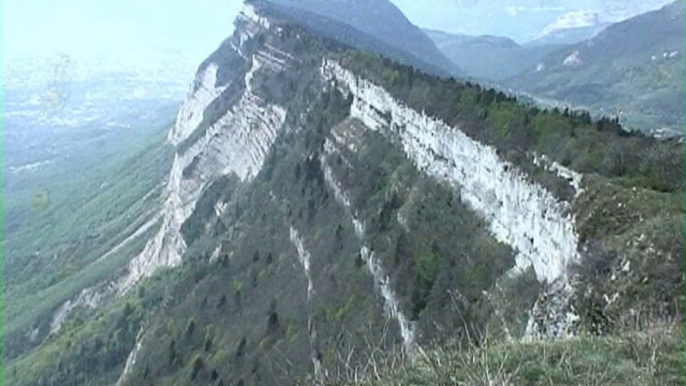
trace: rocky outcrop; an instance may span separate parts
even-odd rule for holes
[[[127,292],[142,278],[152,275],[158,268],[179,266],[187,246],[181,232],[182,225],[192,214],[197,202],[208,185],[221,176],[235,174],[245,183],[257,175],[278,133],[284,126],[286,110],[279,106],[268,103],[253,91],[253,77],[260,71],[282,71],[288,68],[288,56],[279,56],[267,49],[250,54],[246,47],[254,36],[270,27],[268,20],[260,16],[252,5],[246,4],[237,21],[237,30],[230,42],[231,51],[223,54],[231,56],[230,60],[247,62],[251,69],[240,78],[245,84],[235,87],[230,83],[219,85],[217,75],[224,63],[206,63],[197,76],[195,87],[181,108],[175,125],[168,138],[170,143],[178,148],[168,182],[164,207],[162,225],[155,237],[149,241],[143,252],[130,262],[128,275],[118,284],[121,293]],[[221,105],[221,101],[237,96],[239,100],[224,112],[210,111]],[[215,122],[208,122],[208,116],[219,116]],[[231,68],[230,71],[241,71],[241,68]],[[236,96],[234,90],[240,90],[241,94]]]
[[[207,187],[222,176],[234,174],[243,182],[249,182],[258,174],[274,142],[285,125],[287,109],[261,97],[254,81],[260,73],[277,73],[289,70],[294,59],[292,55],[268,44],[253,44],[253,38],[270,29],[280,30],[248,3],[238,18],[236,33],[222,48],[229,51],[210,58],[199,71],[193,90],[180,110],[176,123],[168,138],[177,151],[167,187],[161,228],[142,253],[131,261],[128,274],[119,284],[120,293],[128,291],[142,278],[149,276],[159,268],[179,266],[187,246],[181,231],[183,224],[193,214],[195,206]],[[459,191],[464,202],[486,221],[493,236],[517,250],[517,271],[522,272],[533,266],[540,282],[555,283],[556,288],[567,288],[567,266],[577,258],[577,237],[569,203],[558,200],[541,186],[531,181],[523,171],[499,157],[495,149],[471,139],[459,130],[410,108],[395,100],[388,92],[346,70],[334,61],[324,60],[320,70],[324,81],[334,81],[341,91],[354,98],[349,115],[369,129],[395,135],[399,145],[419,170],[449,184]],[[360,244],[360,255],[384,303],[388,317],[397,323],[405,348],[411,353],[415,345],[415,327],[401,307],[388,276],[366,239],[364,221],[358,217],[345,190],[338,182],[327,162],[327,155],[335,151],[338,144],[329,139],[324,145],[326,153],[320,159],[324,179],[339,204],[346,209]],[[300,233],[291,228],[290,235],[308,279],[307,296],[311,299],[314,289],[309,275],[310,257]],[[568,179],[573,187],[579,190],[580,176],[539,156],[537,165]],[[244,68],[222,68],[227,65],[217,59],[228,57],[229,62],[244,63]],[[214,211],[218,216],[224,211],[225,203],[218,202]],[[237,71],[239,76],[220,75],[228,71]],[[231,101],[225,111],[216,109]],[[312,322],[311,337],[317,336]]]
[[[59,333],[64,323],[72,314],[76,309],[85,309],[92,310],[97,308],[107,296],[112,293],[112,287],[108,285],[104,285],[97,287],[87,288],[83,290],[75,297],[63,303],[53,314],[50,326],[49,337],[53,336]]]
[[[570,203],[559,200],[542,186],[532,181],[521,169],[500,157],[494,148],[475,141],[459,130],[404,105],[383,89],[347,70],[334,61],[325,59],[319,69],[323,82],[330,82],[353,100],[348,116],[364,129],[381,132],[397,144],[420,171],[455,188],[468,206],[486,222],[492,235],[498,240],[509,245],[517,252],[516,265],[510,275],[533,268],[539,281],[553,287],[557,315],[565,315],[563,310],[569,286],[567,266],[577,259],[577,237]],[[249,3],[237,19],[238,27],[233,37],[223,48],[230,51],[212,57],[201,67],[193,90],[181,109],[175,127],[169,135],[169,141],[177,150],[168,185],[162,227],[143,252],[130,263],[128,276],[121,282],[121,291],[126,292],[142,278],[151,275],[158,267],[178,267],[187,247],[181,231],[183,224],[193,214],[195,206],[207,187],[222,176],[234,174],[243,182],[250,182],[259,172],[272,146],[286,124],[287,109],[260,96],[260,87],[254,82],[260,75],[290,71],[295,60],[292,54],[270,45],[262,38],[259,44],[253,44],[256,37],[270,29],[281,32],[281,27],[263,16]],[[355,152],[355,141],[335,137],[348,134],[334,130],[324,143],[319,158],[323,179],[336,201],[346,211],[359,246],[359,255],[383,303],[388,318],[396,323],[405,351],[411,356],[416,349],[415,324],[402,307],[391,280],[367,237],[365,220],[359,216],[346,189],[338,180],[329,163],[329,157],[344,150]],[[311,257],[301,231],[291,226],[289,238],[307,279],[306,298],[309,305],[315,293]],[[535,165],[569,181],[570,185],[580,193],[581,176],[541,156],[535,156]],[[317,329],[312,315],[307,315],[311,360],[318,377],[324,370],[317,348]],[[244,64],[243,68],[224,69],[222,63],[213,61],[227,56]],[[213,207],[213,213],[220,217],[228,205],[220,200]],[[236,100],[224,111],[216,111],[227,100]],[[229,70],[243,72],[235,77],[219,75]],[[217,247],[210,260],[216,261],[221,253]],[[544,306],[538,305],[533,311],[540,315]],[[529,334],[533,336],[537,330],[531,326]],[[564,331],[556,326],[549,330]]]
[[[175,152],[157,216],[133,235],[157,231],[138,255],[99,288],[84,291],[64,304],[40,327],[62,342],[60,327],[76,315],[81,319],[113,298],[112,307],[93,317],[93,324],[74,325],[89,336],[95,331],[108,343],[126,331],[125,346],[117,344],[116,359],[98,345],[65,347],[70,356],[60,355],[60,366],[76,363],[87,381],[95,371],[106,373],[107,383],[121,385],[183,381],[200,384],[286,384],[313,376],[319,383],[375,365],[377,353],[401,351],[409,361],[433,344],[457,347],[487,334],[512,340],[559,337],[574,331],[576,306],[581,326],[585,315],[574,290],[587,287],[568,268],[580,260],[578,228],[586,239],[583,206],[603,195],[594,193],[593,177],[585,177],[541,154],[522,152],[484,134],[484,143],[468,136],[484,123],[482,115],[466,118],[475,128],[452,126],[402,102],[400,98],[416,101],[429,85],[441,87],[439,78],[417,85],[418,76],[402,71],[396,82],[386,83],[385,76],[398,67],[317,35],[282,14],[259,8],[257,0],[249,2],[238,18],[235,34],[201,65],[194,84],[167,138]],[[145,282],[140,291],[132,291],[139,282],[162,268],[183,265],[184,269]],[[606,303],[622,301],[614,287],[602,292]],[[92,366],[90,355],[107,354],[107,367]],[[135,318],[116,308],[123,301],[135,304]],[[343,66],[352,60],[371,61],[357,72]],[[622,257],[622,267],[640,267],[633,259]],[[385,90],[364,77],[393,85]],[[458,122],[461,116],[443,115]],[[119,326],[126,317],[127,330]]]
[[[126,362],[124,369],[119,379],[116,384],[116,386],[122,385],[126,380],[133,370],[137,362],[138,354],[142,348],[143,338],[146,330],[141,329],[136,339],[136,343],[134,349],[129,355]]]
[[[486,220],[493,235],[499,240],[508,244],[518,251],[517,264],[523,268],[533,266],[539,279],[546,282],[567,281],[567,266],[577,258],[578,239],[570,204],[556,199],[553,195],[540,185],[531,181],[518,167],[502,159],[494,148],[475,141],[459,130],[425,114],[417,112],[397,101],[385,90],[345,69],[334,61],[325,60],[322,65],[322,76],[328,80],[336,81],[345,93],[353,94],[354,99],[351,109],[351,116],[358,119],[372,130],[396,133],[405,152],[420,170],[452,185],[460,191],[462,199]]]
[[[298,231],[291,226],[289,232],[290,240],[292,245],[297,251],[298,260],[303,269],[305,275],[307,279],[307,302],[310,302],[314,293],[314,289],[311,268],[311,254],[306,248],[304,240]],[[310,344],[310,354],[316,379],[321,379],[323,369],[320,357],[317,352],[317,332],[314,315],[310,314],[307,317],[307,325]]]
[[[500,157],[495,149],[472,139],[460,130],[408,107],[396,100],[385,90],[347,70],[334,61],[324,59],[320,72],[325,79],[333,82],[345,93],[354,97],[350,114],[369,128],[398,139],[400,145],[419,170],[459,190],[462,200],[487,222],[491,234],[498,240],[511,246],[516,252],[516,266],[510,275],[524,272],[532,266],[539,281],[549,286],[549,295],[531,311],[535,314],[545,314],[546,323],[535,323],[533,314],[527,332],[527,336],[560,336],[569,333],[568,328],[575,319],[567,307],[571,291],[568,267],[578,260],[578,237],[570,203],[557,199],[541,185],[534,182],[518,167]],[[581,190],[581,175],[563,167],[542,156],[534,159],[535,164],[566,179],[578,194]]]
[[[188,138],[203,120],[204,112],[207,108],[215,99],[219,97],[226,87],[216,87],[218,65],[212,64],[197,74],[193,89],[180,109],[176,121],[174,128],[169,133],[168,140],[172,145],[176,146]]]

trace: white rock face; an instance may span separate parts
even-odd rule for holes
[[[211,63],[203,70],[198,72],[193,87],[179,111],[174,129],[168,134],[168,140],[172,145],[176,146],[188,138],[197,129],[203,119],[204,113],[208,106],[228,88],[230,84],[217,87],[217,72],[219,67],[217,63]],[[243,52],[243,45],[249,40],[264,30],[268,30],[271,26],[269,20],[259,15],[253,5],[245,4],[237,19],[238,28],[240,35],[238,47],[232,40],[233,47],[240,56],[247,60],[246,56]],[[287,66],[287,61],[278,56],[285,56],[292,60],[291,56],[268,45],[265,51],[258,53],[260,63],[267,62],[272,69],[284,70]],[[249,84],[251,79],[247,79]]]
[[[303,240],[299,233],[295,228],[291,227],[290,230],[290,240],[293,245],[297,251],[299,261],[302,266],[308,282],[307,291],[307,298],[309,302],[313,294],[313,284],[311,276],[311,255],[306,248]]]
[[[81,308],[94,309],[98,307],[103,299],[112,292],[110,287],[105,287],[103,288],[88,288],[81,291],[78,296],[63,303],[55,312],[51,322],[49,336],[54,336],[60,331],[64,323],[74,310]]]
[[[460,191],[462,200],[487,221],[490,231],[496,239],[509,245],[517,252],[517,265],[523,267],[533,266],[540,282],[567,281],[567,266],[578,257],[577,251],[578,239],[569,203],[558,200],[540,185],[532,182],[517,167],[501,159],[493,148],[473,140],[459,130],[409,108],[396,100],[382,88],[360,78],[333,61],[324,60],[321,71],[324,78],[333,81],[354,97],[350,114],[373,130],[396,133],[406,154],[420,170],[455,187]]]
[[[214,64],[210,64],[205,70],[197,74],[193,89],[184,102],[178,113],[175,127],[169,132],[168,141],[174,146],[176,146],[188,138],[198,127],[203,119],[205,109],[225,90],[227,86],[220,87],[216,87],[218,65]]]
[[[238,35],[239,48],[237,51],[241,54],[243,53],[241,48],[245,42],[257,36],[261,31],[271,29],[271,22],[266,18],[259,14],[259,13],[252,4],[244,4],[243,8],[237,17],[235,24],[236,24],[236,32]]]
[[[402,311],[399,304],[397,297],[391,287],[388,276],[382,268],[378,259],[375,255],[374,251],[369,250],[368,246],[363,246],[361,250],[361,258],[366,264],[369,271],[372,275],[375,281],[385,302],[385,307],[390,316],[397,321],[406,352],[411,356],[415,349],[415,333],[414,326]]]
[[[574,189],[576,193],[576,197],[583,193],[582,185],[583,175],[559,164],[545,155],[534,155],[534,164],[537,166],[542,167],[546,170],[554,173],[559,177],[567,180]]]
[[[308,282],[307,289],[307,301],[309,302],[314,294],[313,282],[311,272],[311,255],[305,246],[305,242],[298,231],[291,226],[289,235],[292,245],[296,248],[298,259],[302,267]],[[311,360],[313,365],[315,378],[321,381],[326,374],[317,351],[317,332],[314,314],[308,315],[308,331],[309,335]]]
[[[144,330],[140,330],[138,334],[136,341],[135,347],[129,355],[126,362],[124,370],[117,382],[116,385],[117,386],[124,384],[124,383],[136,364],[137,363],[138,355],[142,347],[142,342],[144,334]]]
[[[255,23],[265,29],[270,29],[271,25],[269,20],[258,13],[254,6],[250,4],[245,4],[238,18],[244,18]]]
[[[264,69],[271,71],[282,71],[288,68],[289,55],[268,47],[252,56],[252,67],[245,77],[245,90],[239,101],[216,122],[210,126],[202,137],[185,151],[176,153],[166,189],[166,199],[162,213],[162,225],[159,231],[146,245],[142,253],[129,262],[129,273],[116,284],[116,291],[120,294],[128,292],[143,278],[151,275],[160,267],[178,267],[187,246],[181,234],[181,226],[191,215],[204,189],[219,177],[234,173],[244,182],[250,181],[259,173],[270,148],[284,124],[287,112],[284,108],[267,103],[252,92],[252,79],[255,73]],[[203,121],[205,111],[229,86],[216,87],[219,63],[210,63],[196,78],[196,86],[182,106],[175,126],[168,136],[168,140],[174,147],[189,139]],[[237,38],[230,44],[240,57],[249,60],[244,51],[244,44],[263,30],[271,28],[268,20],[260,16],[252,5],[246,5],[237,20]],[[123,384],[135,365],[143,343],[144,330],[140,331],[135,348],[128,357],[124,371],[116,384]],[[214,209],[218,216],[226,209],[225,203],[217,203]],[[218,246],[212,257],[215,261],[222,250]]]
[[[287,62],[270,51],[256,53],[252,58],[252,66],[245,76],[245,89],[239,101],[233,106],[215,123],[210,126],[201,138],[184,152],[176,154],[166,189],[167,198],[164,204],[162,226],[154,238],[149,241],[142,253],[129,263],[129,274],[119,282],[119,292],[124,293],[131,289],[140,279],[150,276],[160,267],[176,267],[180,265],[187,246],[181,234],[181,226],[192,214],[205,188],[219,177],[234,173],[244,182],[252,180],[260,171],[265,159],[279,132],[283,128],[286,116],[286,109],[268,103],[252,92],[252,77],[259,71],[282,71],[288,68]],[[197,93],[190,95],[183,108],[180,120],[172,133],[172,143],[179,143],[192,135],[204,114],[204,109],[212,103],[208,96],[218,97],[221,93],[200,88]],[[210,85],[216,74],[217,65],[210,64],[203,79],[209,78]]]
[[[326,162],[325,158],[323,156],[320,160],[322,167],[325,180],[330,189],[334,192],[335,199],[346,208],[351,208],[351,201],[347,194],[342,189],[340,185],[336,180],[331,169]],[[361,231],[357,231],[355,232],[360,233]],[[327,138],[327,144],[329,141]],[[356,230],[359,227],[355,227]],[[358,233],[358,238],[360,235]]]

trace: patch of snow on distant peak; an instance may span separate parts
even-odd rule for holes
[[[583,64],[583,62],[579,51],[575,51],[567,57],[563,62],[563,66],[578,66],[582,64]]]
[[[539,39],[553,34],[557,32],[572,29],[589,27],[593,27],[600,24],[599,17],[599,12],[595,10],[579,10],[570,12],[564,14],[546,27],[538,37]]]

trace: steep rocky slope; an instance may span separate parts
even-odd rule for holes
[[[681,264],[681,172],[679,143],[624,136],[610,122],[587,123],[584,116],[535,111],[491,90],[439,78],[316,35],[289,17],[289,10],[251,0],[237,18],[235,34],[200,66],[194,87],[167,138],[176,153],[164,196],[161,227],[123,273],[107,285],[109,302],[99,310],[65,316],[65,328],[32,353],[16,360],[8,373],[14,384],[116,384],[120,385],[213,384],[290,384],[309,377],[321,380],[366,368],[370,356],[379,350],[398,351],[411,358],[420,350],[437,345],[458,346],[484,336],[510,340],[565,337],[581,329],[601,333],[653,304],[655,314],[679,315],[678,291],[682,289]],[[601,137],[616,147],[598,146]],[[648,155],[638,154],[637,148],[652,149]]]
[[[226,177],[210,183],[212,211],[198,208],[183,227],[194,250],[185,255],[201,273],[192,293],[178,293],[170,308],[160,313],[141,336],[132,357],[147,358],[132,362],[121,378],[122,384],[137,384],[143,380],[182,377],[189,370],[189,379],[238,379],[248,383],[268,384],[306,376],[326,377],[350,366],[361,365],[366,352],[377,347],[402,348],[410,356],[418,345],[455,341],[488,328],[492,334],[514,338],[564,335],[573,331],[578,317],[572,309],[571,265],[581,262],[580,243],[573,204],[583,193],[582,176],[546,158],[535,159],[531,167],[548,170],[573,188],[572,201],[562,200],[531,179],[522,168],[499,155],[496,148],[477,141],[439,119],[410,108],[387,91],[344,67],[345,54],[323,42],[248,5],[239,19],[238,32],[221,56],[248,57],[244,66],[235,68],[236,78],[246,85],[220,97],[240,106],[247,95],[255,100],[257,110],[283,112],[249,126],[209,122],[227,135],[250,132],[270,154],[254,163],[254,179],[245,178],[230,160],[221,162]],[[435,200],[448,203],[442,215],[430,213],[441,207]],[[213,142],[222,137],[208,131]],[[247,35],[260,42],[241,41]],[[205,345],[204,353],[189,354]],[[197,181],[197,175],[187,174],[188,180]]]

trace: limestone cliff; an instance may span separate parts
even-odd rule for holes
[[[681,309],[674,289],[682,289],[682,190],[681,144],[626,134],[611,120],[592,121],[588,114],[540,110],[494,90],[437,76],[404,52],[348,25],[289,6],[287,1],[248,0],[236,20],[234,34],[200,65],[193,85],[165,140],[174,158],[161,197],[161,209],[133,235],[147,235],[136,251],[102,280],[57,306],[30,338],[45,345],[19,360],[9,373],[14,385],[74,384],[159,385],[288,385],[312,378],[319,383],[355,378],[387,359],[411,362],[432,347],[464,347],[484,338],[509,341],[564,338],[581,330],[599,334],[648,314],[672,318]]]
[[[199,71],[193,89],[180,109],[176,123],[169,135],[169,143],[178,147],[183,144],[183,149],[177,150],[167,188],[167,198],[164,208],[163,224],[158,234],[148,244],[143,252],[130,263],[128,276],[121,282],[121,291],[125,292],[143,277],[150,276],[157,268],[178,266],[187,247],[181,235],[181,227],[193,212],[195,205],[208,184],[220,177],[234,173],[243,181],[249,181],[259,173],[265,158],[278,133],[283,129],[286,112],[282,107],[267,102],[253,93],[251,82],[256,73],[263,71],[285,71],[288,67],[288,57],[266,49],[256,51],[246,58],[242,50],[258,33],[269,28],[269,22],[257,14],[253,6],[247,4],[237,19],[236,27],[239,32],[229,40],[237,63],[241,58],[250,70],[226,84],[218,84],[217,74],[218,66],[224,63],[206,63],[204,68]],[[237,102],[226,111],[218,114],[216,119],[208,119],[209,111],[221,99],[238,98]],[[225,70],[239,72],[243,68],[238,67]],[[239,81],[244,82],[238,86],[231,83]]]
[[[133,260],[121,285],[123,293],[160,267],[179,267],[189,249],[181,228],[192,216],[197,220],[196,206],[212,185],[233,174],[244,187],[233,188],[248,193],[250,205],[259,205],[262,218],[281,215],[267,245],[273,245],[270,257],[281,248],[294,248],[291,268],[282,267],[267,284],[252,276],[253,287],[267,293],[282,280],[301,282],[292,296],[282,290],[274,299],[289,295],[293,308],[278,312],[270,305],[268,331],[277,331],[282,319],[297,320],[302,314],[308,331],[303,337],[313,373],[322,378],[337,368],[334,357],[326,358],[332,325],[319,317],[322,305],[340,297],[321,277],[333,269],[323,262],[334,257],[324,247],[323,230],[311,222],[329,215],[325,228],[335,225],[342,250],[354,250],[367,275],[361,287],[349,289],[355,297],[370,291],[376,294],[364,301],[377,305],[376,313],[392,323],[389,347],[396,338],[409,356],[431,336],[455,336],[454,332],[439,333],[429,326],[451,318],[451,306],[430,311],[423,302],[444,297],[421,292],[421,281],[404,288],[399,277],[414,275],[410,262],[390,263],[391,252],[383,238],[411,237],[421,244],[416,208],[413,202],[422,200],[422,184],[435,185],[442,195],[457,194],[462,202],[459,211],[473,223],[484,222],[487,230],[481,237],[491,240],[498,254],[486,281],[456,286],[454,292],[466,302],[462,287],[477,286],[484,301],[499,296],[500,281],[534,272],[538,282],[556,290],[555,324],[547,334],[564,335],[573,316],[566,313],[570,287],[568,266],[578,260],[578,239],[571,203],[560,200],[528,176],[525,170],[500,157],[494,148],[469,137],[465,133],[398,101],[381,87],[343,67],[336,59],[338,52],[314,47],[306,32],[293,27],[281,17],[271,17],[249,2],[237,19],[235,34],[200,68],[192,91],[179,112],[178,120],[168,139],[178,149],[169,181],[162,228],[143,253]],[[416,170],[424,183],[410,180],[395,187],[393,195],[408,198],[397,216],[397,230],[383,237],[371,202],[350,181],[367,179],[365,169],[380,167],[363,163],[375,140],[390,153],[405,158],[400,163],[407,170]],[[228,244],[207,246],[210,264],[242,265],[245,242],[265,233],[254,224],[258,213],[244,219],[233,208],[241,202],[236,193],[220,193],[207,217],[200,219],[208,229],[229,229]],[[306,204],[292,196],[304,173],[313,184],[321,178],[317,193],[324,202],[330,194],[335,204],[319,208],[310,198],[307,223],[295,217],[294,209]],[[141,335],[120,382],[136,379],[136,359],[153,344],[160,331],[153,328]],[[530,167],[546,169],[571,180],[574,189],[579,190],[581,176],[541,156]],[[303,156],[305,167],[296,166],[296,181],[275,186],[273,180],[289,179],[274,171]],[[517,329],[523,338],[528,320],[506,321],[499,311],[487,318],[502,320],[509,336]],[[244,298],[243,281],[233,278],[234,292]],[[230,317],[237,332],[247,321]],[[530,320],[527,335],[536,336],[537,328]],[[258,192],[268,193],[265,202],[256,201]],[[340,106],[328,114],[320,106]],[[236,300],[237,310],[243,309],[245,300]],[[518,311],[531,314],[533,298],[528,309]],[[301,195],[314,188],[303,186]],[[443,276],[436,271],[431,281]],[[283,141],[296,141],[285,148]],[[430,313],[439,313],[432,323]],[[253,263],[260,261],[256,251]],[[289,87],[293,94],[282,92]],[[409,182],[414,188],[402,187]]]

